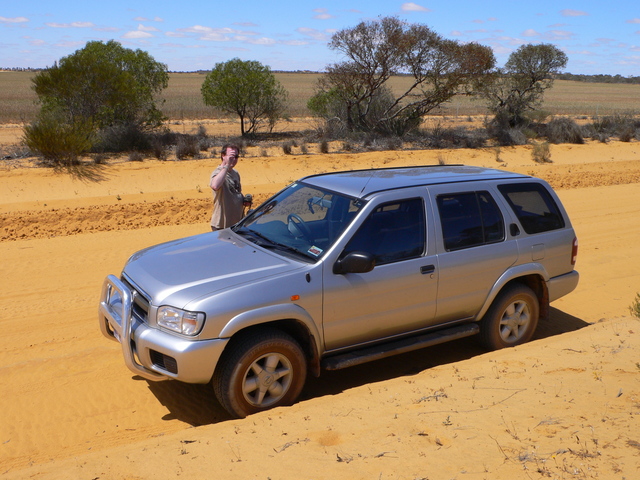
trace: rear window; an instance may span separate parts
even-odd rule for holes
[[[505,198],[513,210],[527,234],[534,234],[562,228],[566,225],[557,205],[550,194],[544,186],[538,183],[518,183],[512,184],[499,185],[498,188]]]
[[[447,251],[453,251],[503,241],[505,237],[503,220],[502,215],[494,200],[488,192],[484,191],[472,192],[437,196],[437,204],[442,226],[444,246]]]

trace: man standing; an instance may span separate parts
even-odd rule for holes
[[[211,227],[213,231],[225,228],[233,225],[239,221],[243,216],[244,198],[241,189],[240,175],[234,168],[238,162],[239,150],[238,145],[223,145],[221,152],[221,164],[212,172],[210,180],[210,186],[213,192],[213,200],[214,206],[211,221]]]

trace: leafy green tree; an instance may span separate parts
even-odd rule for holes
[[[493,75],[490,82],[486,82],[477,87],[477,95],[486,101],[489,109],[495,116],[495,122],[502,127],[517,127],[526,123],[525,113],[539,107],[543,99],[544,91],[552,87],[553,81],[553,75],[559,73],[561,69],[565,67],[568,61],[567,55],[552,44],[528,44],[520,47],[510,55],[508,60],[503,68],[496,71]]]
[[[160,126],[164,118],[156,106],[155,98],[168,84],[167,66],[154,60],[149,54],[143,51],[126,49],[117,42],[90,41],[86,46],[39,73],[32,80],[32,86],[42,107],[33,123],[25,129],[25,141],[30,148],[41,153],[45,158],[57,164],[73,165],[77,163],[77,157],[95,148],[98,142],[106,143],[109,137],[122,139],[124,131],[132,138],[141,139],[143,130]],[[118,149],[124,149],[137,146],[120,141]]]
[[[164,119],[155,102],[155,96],[168,86],[168,77],[167,65],[155,61],[146,51],[123,48],[118,42],[112,40],[105,43],[98,41],[89,41],[85,47],[62,59],[52,67],[46,69],[33,78],[33,88],[45,110],[55,110],[63,113],[69,123],[79,121],[93,123],[97,129],[115,125],[134,124],[146,126],[159,126]]]
[[[270,68],[256,61],[244,61],[237,58],[218,64],[207,75],[202,85],[201,90],[205,104],[219,109],[227,113],[239,115],[242,137],[254,133],[261,124],[267,122],[271,129],[283,115],[286,107],[287,93],[272,73]]]
[[[345,122],[349,131],[377,131],[383,133],[402,134],[418,126],[422,117],[458,94],[469,93],[468,86],[473,79],[477,84],[495,66],[495,59],[490,49],[475,43],[463,44],[443,38],[424,25],[404,23],[395,17],[385,17],[377,21],[362,22],[354,27],[341,30],[334,34],[329,44],[330,48],[344,54],[346,60],[327,67],[327,72],[319,81],[316,96],[309,101],[308,107],[316,113],[326,117],[338,116]],[[387,83],[394,75],[404,75],[412,80],[406,89],[396,91],[390,88]]]

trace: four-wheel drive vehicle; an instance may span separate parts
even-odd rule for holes
[[[539,319],[547,315],[550,302],[574,290],[579,278],[575,269],[577,238],[559,198],[544,181],[520,174],[466,166],[431,166],[339,172],[305,177],[276,194],[231,228],[172,241],[137,252],[128,260],[119,279],[110,274],[103,285],[99,311],[100,328],[105,336],[120,342],[127,367],[148,380],[175,379],[191,383],[211,383],[221,405],[237,418],[297,400],[308,372],[318,376],[323,369],[337,369],[475,334],[490,349],[516,346],[531,339]]]

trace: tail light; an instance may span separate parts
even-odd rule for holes
[[[571,264],[574,265],[576,264],[577,257],[578,251],[578,240],[576,236],[573,241],[572,249]]]

